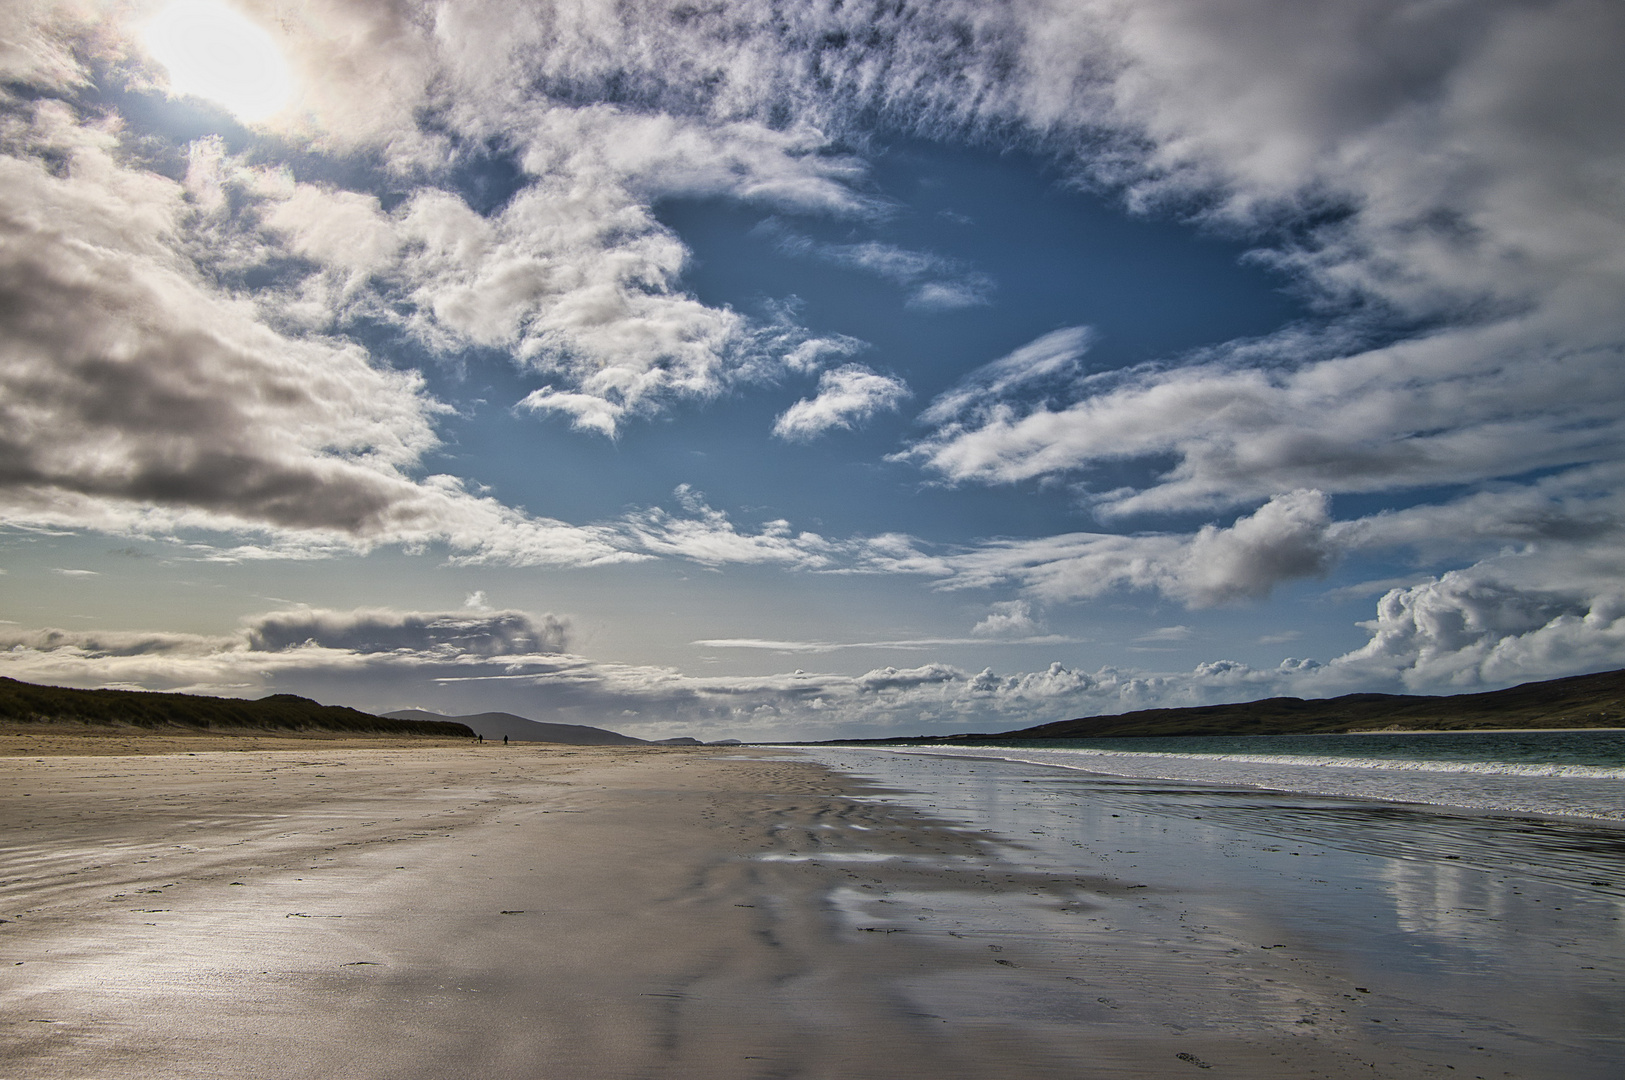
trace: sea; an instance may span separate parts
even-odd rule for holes
[[[1625,729],[1010,741],[943,744],[795,747],[794,751],[863,783],[864,798],[906,805],[1002,843],[1006,861],[1023,873],[1100,876],[1139,901],[1114,902],[1110,888],[1081,894],[1110,935],[1092,939],[1034,897],[1020,908],[1020,889],[997,897],[853,893],[858,929],[912,927],[952,910],[956,933],[1073,952],[1087,962],[1077,976],[1092,979],[1110,948],[1139,943],[1138,964],[1172,987],[1188,977],[1192,1010],[1211,1004],[1223,957],[1201,954],[1204,942],[1225,943],[1235,957],[1296,957],[1307,985],[1344,986],[1320,1024],[1361,1019],[1379,1040],[1429,1055],[1447,1050],[1449,1067],[1466,1076],[1562,1076],[1569,1080],[1619,1080],[1625,1060],[1625,966]],[[1189,968],[1161,967],[1176,950]]]
[[[907,746],[907,753],[996,759],[1115,776],[1246,787],[1309,795],[1338,796],[1467,809],[1625,822],[1625,729],[1547,731],[1413,732],[1262,736],[1161,737],[1016,741],[1000,740]]]

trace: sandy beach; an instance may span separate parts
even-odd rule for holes
[[[0,758],[19,757],[182,755],[201,752],[233,752],[283,750],[295,751],[317,747],[325,750],[436,749],[467,747],[468,740],[413,736],[360,735],[332,732],[273,733],[197,732],[175,729],[164,731],[72,724],[29,723],[25,724],[0,724]]]
[[[249,1077],[371,1078],[894,1077],[1391,1077],[1519,1075],[1461,1046],[1379,1038],[1372,1030],[1412,1005],[1390,998],[1381,1017],[1364,1015],[1375,998],[1303,941],[1283,954],[1260,913],[1201,909],[1197,896],[1109,865],[1064,871],[1023,861],[1008,841],[908,806],[880,790],[789,752],[662,748],[462,747],[368,748],[312,742],[291,750],[192,750],[149,756],[16,756],[0,758],[0,1078]]]

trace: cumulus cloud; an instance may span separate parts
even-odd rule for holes
[[[184,189],[163,181],[117,135],[117,116],[89,125],[73,97],[92,80],[122,84],[139,93],[164,86],[164,74],[138,46],[141,13],[119,5],[80,0],[8,7],[5,67],[31,95],[13,100],[12,114],[34,112],[34,131],[10,132],[6,201],[20,220],[7,243],[60,267],[55,284],[100,276],[98,296],[60,295],[47,277],[17,303],[44,312],[99,298],[127,324],[152,308],[172,325],[146,328],[156,348],[183,358],[235,330],[227,345],[251,358],[278,352],[286,383],[308,373],[307,395],[341,414],[348,399],[398,407],[387,432],[335,432],[307,421],[299,433],[335,458],[361,443],[374,460],[400,470],[431,444],[422,385],[385,370],[342,341],[358,320],[395,325],[435,350],[495,347],[548,383],[521,403],[532,412],[562,414],[577,428],[612,434],[629,418],[802,367],[816,344],[794,326],[760,324],[696,300],[681,287],[687,249],[652,215],[651,200],[671,196],[726,197],[780,211],[864,217],[875,207],[854,185],[866,172],[858,158],[829,151],[828,136],[808,124],[630,108],[620,103],[517,92],[545,78],[559,26],[542,30],[535,16],[499,5],[439,14],[334,0],[292,12],[248,2],[244,12],[274,37],[293,67],[301,99],[265,125],[293,146],[338,155],[380,155],[396,175],[382,186],[411,193],[386,208],[371,177],[370,190],[307,182],[226,151],[218,138],[193,144]],[[459,158],[495,145],[517,172],[515,190],[495,207],[475,206],[454,188]],[[340,530],[399,505],[385,478],[351,470],[324,480],[353,484]],[[333,502],[272,496],[302,486],[295,462],[252,461],[263,503],[326,510]],[[208,274],[273,281],[223,303],[200,281],[192,262]],[[201,378],[191,388],[194,408],[227,413],[222,387]],[[263,432],[271,445],[286,442],[272,426],[211,416],[212,429]],[[79,192],[42,180],[23,182],[67,159]],[[53,253],[27,222],[54,221],[64,248]],[[244,477],[224,463],[213,483],[236,496]],[[73,198],[101,207],[101,221],[61,212]],[[182,483],[152,477],[153,489],[204,487],[210,479],[195,474]],[[229,464],[245,455],[229,443],[202,457]],[[18,282],[29,284],[30,266],[15,266]],[[125,295],[101,296],[122,277]],[[403,445],[388,457],[380,435]],[[571,32],[596,33],[567,19]]]
[[[1377,601],[1375,618],[1361,624],[1372,635],[1364,646],[1325,661],[1301,657],[1286,657],[1275,668],[1257,668],[1231,659],[1203,662],[1187,676],[1157,676],[1153,697],[1161,705],[1288,695],[1315,698],[1362,691],[1438,694],[1485,691],[1526,682],[1617,666],[1625,644],[1625,596],[1614,582],[1592,593],[1520,582],[1520,566],[1489,561],[1388,591]],[[1278,635],[1263,642],[1280,641],[1287,635]]]
[[[992,605],[989,614],[972,627],[972,634],[981,637],[1024,637],[1039,633],[1042,629],[1041,622],[1035,618],[1030,604],[1026,600],[996,602]]]
[[[847,185],[863,173],[854,158],[818,153],[823,139],[809,129],[779,130],[745,120],[713,126],[680,117],[641,115],[613,105],[535,105],[507,119],[513,159],[524,180],[503,205],[484,213],[461,195],[429,182],[387,215],[376,196],[304,183],[220,158],[207,163],[216,175],[193,178],[194,186],[226,189],[259,205],[257,215],[236,214],[229,248],[267,260],[288,251],[314,263],[312,272],[262,298],[267,317],[297,313],[313,326],[341,328],[357,316],[396,325],[431,348],[451,353],[472,346],[500,349],[523,368],[550,381],[519,404],[529,411],[565,415],[576,428],[614,435],[628,418],[648,415],[684,398],[708,399],[734,386],[797,369],[813,340],[796,326],[751,321],[726,307],[708,306],[689,295],[680,282],[689,252],[655,217],[649,201],[672,195],[721,196],[804,212],[859,214],[869,205]]]
[[[1409,688],[1435,692],[1475,689],[1615,665],[1625,644],[1625,593],[1616,586],[1591,595],[1531,588],[1509,580],[1493,566],[1480,565],[1461,571],[1453,571],[1412,587],[1391,589],[1378,603],[1376,618],[1367,624],[1373,637],[1364,647],[1338,659],[1321,675],[1324,681],[1398,682]]]
[[[1264,596],[1279,582],[1325,573],[1336,554],[1326,535],[1330,521],[1326,496],[1316,491],[1297,491],[1272,499],[1252,515],[1240,518],[1225,530],[1209,524],[1200,530],[1184,554],[1179,589],[1203,605]]]
[[[1227,527],[1208,524],[1193,534],[1138,534],[1073,533],[1027,540],[995,540],[973,549],[934,556],[886,553],[888,567],[935,575],[943,588],[981,588],[1013,582],[1046,602],[1063,602],[1092,598],[1117,589],[1153,589],[1196,608],[1265,596],[1280,583],[1325,573],[1341,552],[1329,535],[1331,524],[1326,496],[1316,491],[1300,491],[1277,497]]]
[[[772,434],[790,441],[807,441],[833,428],[849,429],[870,419],[879,412],[895,410],[910,393],[905,383],[898,379],[877,373],[862,365],[848,364],[821,374],[817,397],[798,401],[776,419]]]
[[[941,685],[961,680],[964,674],[951,667],[940,664],[928,664],[909,669],[900,669],[890,666],[870,671],[858,678],[857,685],[862,691],[913,691],[924,687]]]
[[[420,375],[383,366],[356,345],[317,337],[289,337],[257,319],[253,306],[213,286],[175,243],[195,211],[182,184],[119,162],[117,130],[83,126],[58,102],[19,105],[7,121],[6,138],[26,151],[0,157],[0,430],[0,511],[10,523],[169,535],[184,529],[263,533],[281,543],[309,549],[362,550],[381,543],[447,544],[464,559],[572,566],[642,557],[619,550],[606,531],[532,517],[470,493],[454,478],[417,475],[420,458],[439,443],[431,424],[445,408],[428,394]]]

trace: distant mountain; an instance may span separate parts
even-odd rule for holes
[[[151,729],[211,730],[238,733],[311,731],[360,735],[410,735],[470,739],[474,733],[467,727],[430,714],[400,718],[384,718],[345,707],[324,705],[292,694],[278,694],[256,700],[173,693],[105,689],[87,690],[37,685],[0,677],[0,722]]]
[[[388,719],[450,722],[464,725],[487,740],[500,740],[505,736],[513,741],[540,742],[599,746],[620,745],[647,745],[647,741],[596,727],[535,721],[511,713],[493,712],[449,717],[420,710],[402,710],[384,714]]]
[[[937,742],[1174,736],[1303,734],[1420,730],[1543,729],[1625,727],[1625,669],[1524,684],[1499,691],[1443,696],[1396,695],[1368,693],[1325,699],[1274,698],[1246,703],[1148,710],[1059,721],[1006,732],[857,741],[884,742]]]

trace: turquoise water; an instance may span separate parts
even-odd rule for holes
[[[1625,730],[1588,731],[1396,733],[1276,736],[1115,738],[1006,741],[910,746],[911,753],[1000,759],[1119,776],[1247,786],[1279,791],[1489,810],[1625,821]]]

